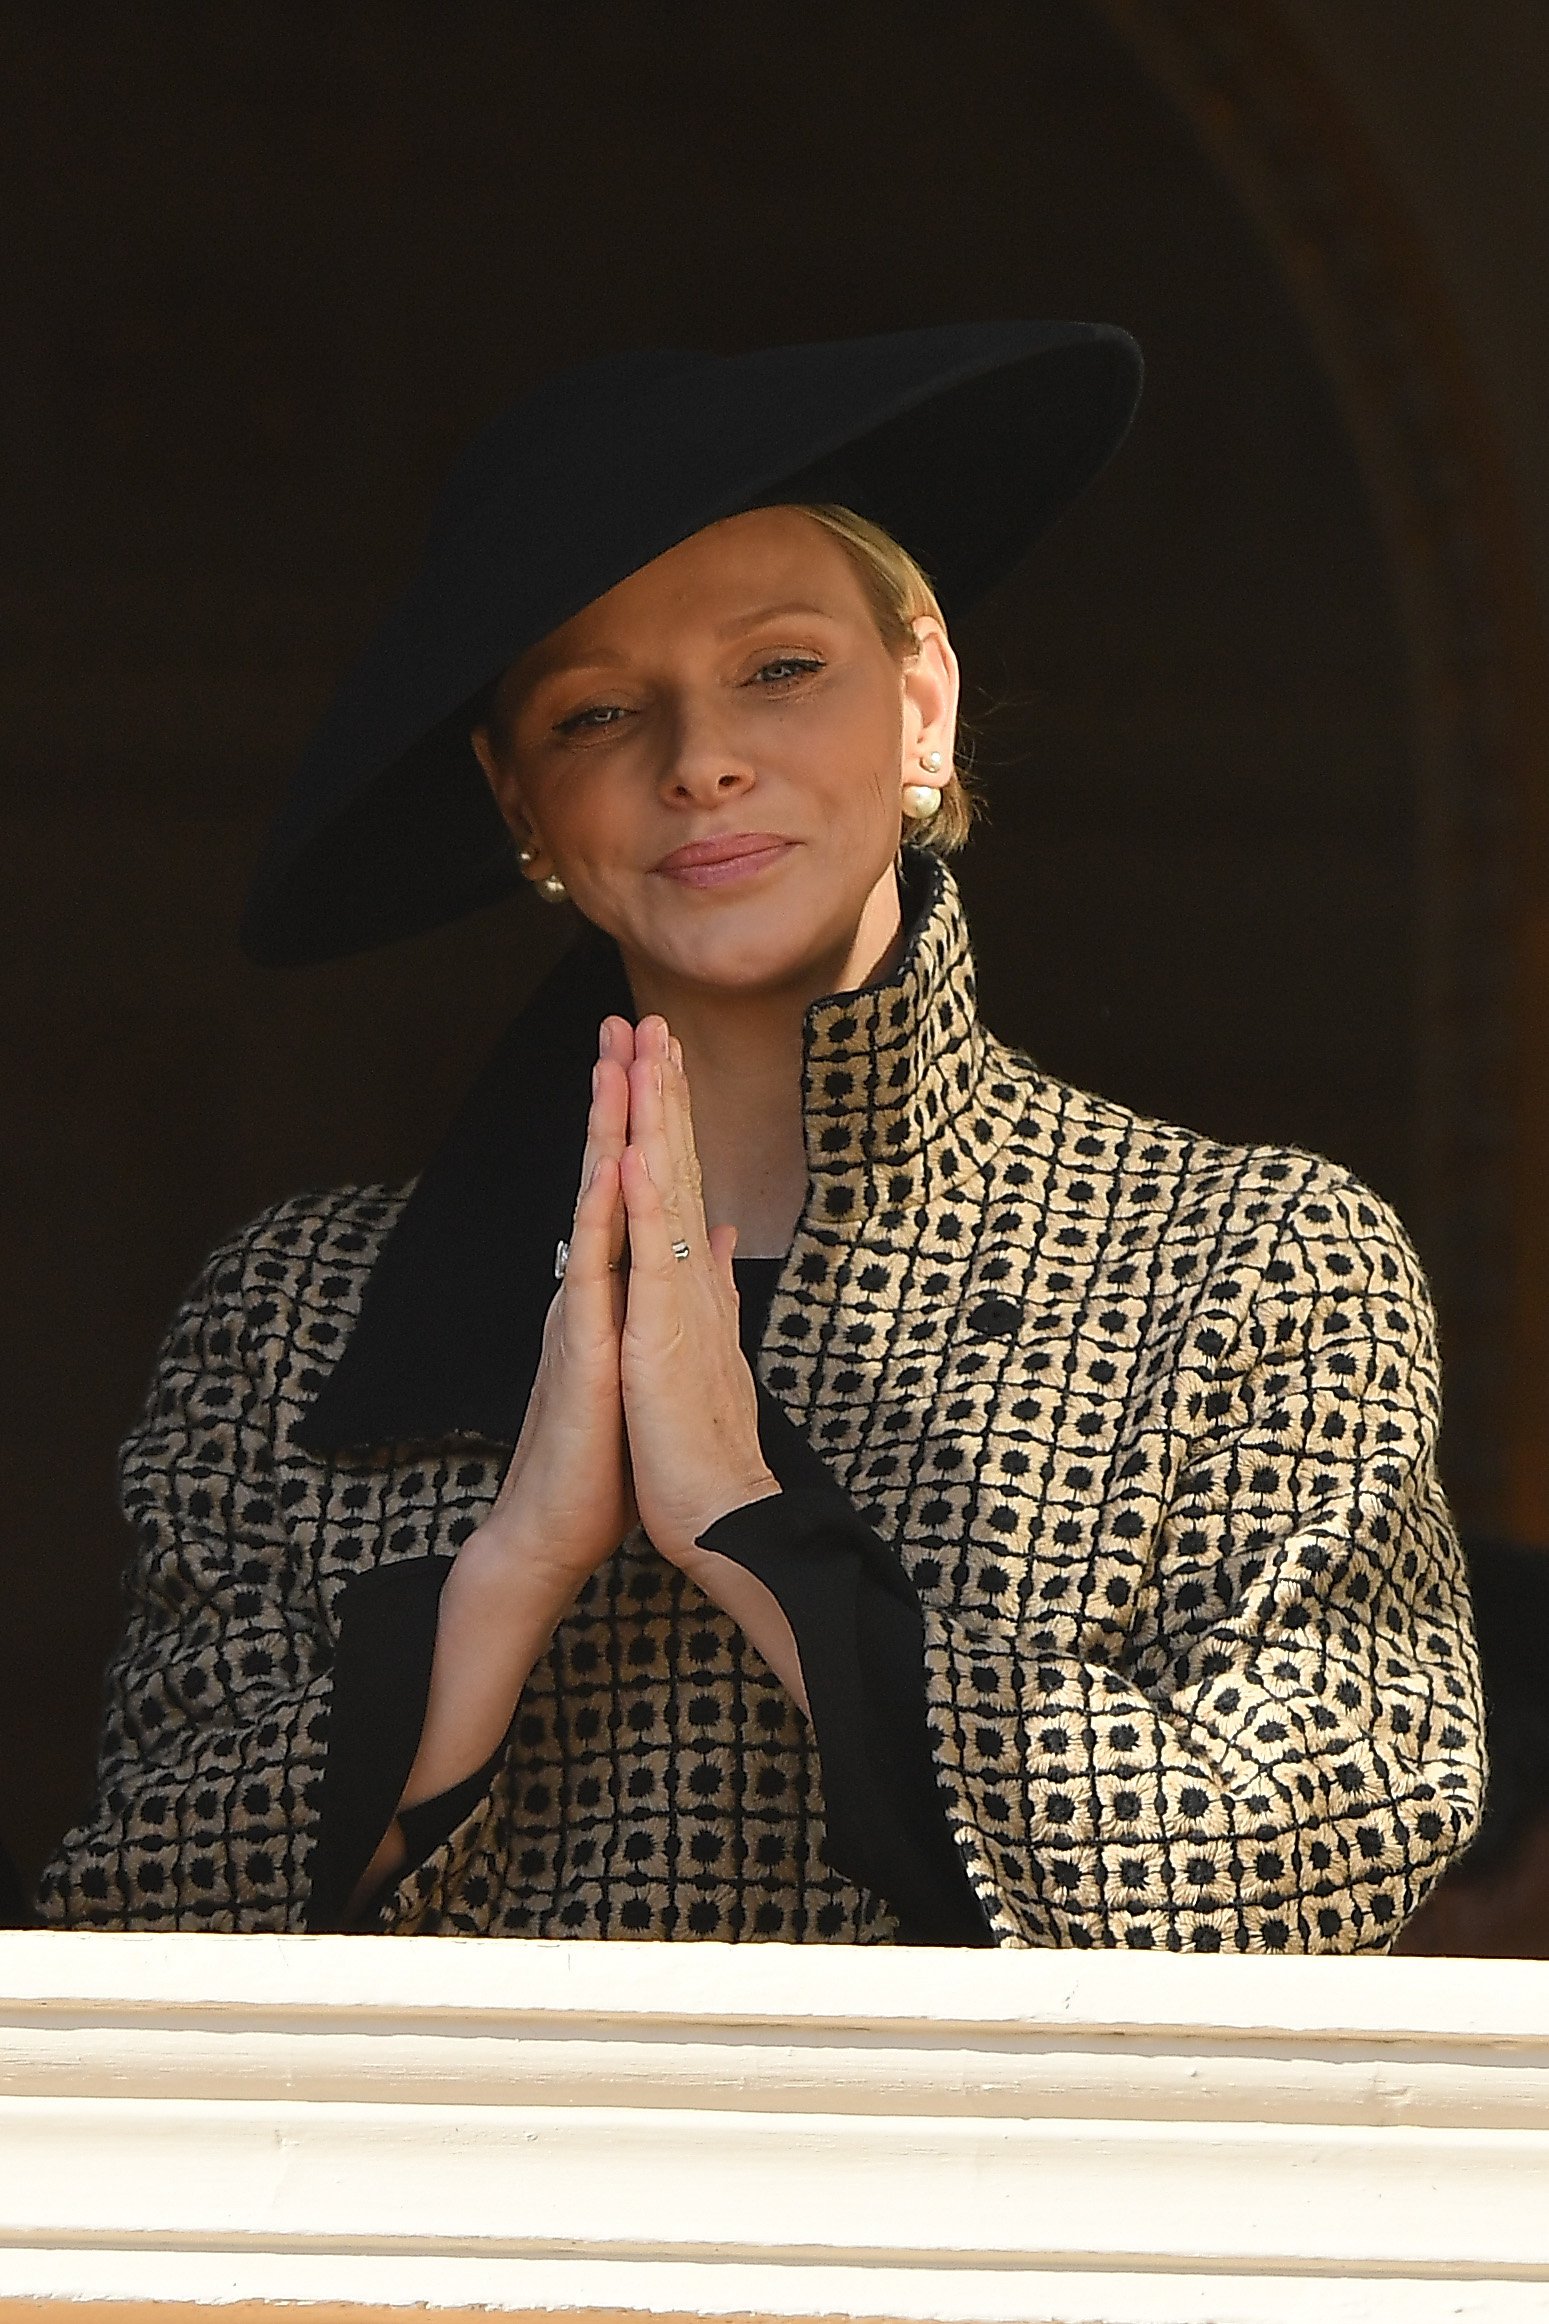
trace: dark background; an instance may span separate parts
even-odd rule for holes
[[[428,1153],[480,1058],[565,936],[565,917],[522,901],[386,955],[317,971],[260,972],[238,957],[233,927],[261,831],[330,685],[405,572],[448,457],[487,414],[553,365],[640,342],[738,347],[996,314],[1089,316],[1127,324],[1150,361],[1143,415],[1117,464],[958,639],[990,817],[961,862],[990,1024],[1066,1077],[1225,1137],[1292,1141],[1344,1161],[1399,1206],[1434,1274],[1459,1389],[1449,1420],[1448,1478],[1464,1516],[1490,1523],[1537,1505],[1517,1326],[1538,1226],[1519,1215],[1532,1131],[1519,878],[1538,599],[1509,522],[1524,501],[1488,409],[1429,347],[1447,288],[1404,270],[1339,73],[1286,11],[1102,8],[1058,0],[734,8],[575,0],[565,9],[379,0],[368,6],[6,8],[4,408],[10,473],[0,561],[6,904],[3,1508],[7,1639],[0,1822],[29,1873],[83,1801],[122,1549],[113,1464],[172,1306],[215,1239],[298,1187],[409,1174]],[[1477,540],[1472,647],[1436,646],[1436,541],[1403,535],[1405,415],[1357,293],[1341,310],[1307,252],[1369,264],[1371,312],[1409,331],[1431,412],[1443,545]],[[1334,178],[1334,223],[1299,230],[1277,103]],[[1448,783],[1477,810],[1461,837],[1436,802]],[[1480,699],[1479,725],[1426,727]]]

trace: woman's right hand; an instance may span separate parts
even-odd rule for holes
[[[464,1550],[479,1540],[484,1555],[497,1551],[579,1586],[612,1553],[636,1522],[620,1383],[620,1340],[625,1308],[625,1217],[620,1184],[620,1161],[626,1141],[634,1032],[626,1020],[610,1016],[600,1029],[581,1185],[570,1234],[567,1266],[545,1321],[540,1362],[519,1438],[496,1502]]]
[[[420,1744],[400,1799],[402,1809],[438,1795],[483,1765],[504,1735],[531,1671],[588,1576],[605,1562],[636,1522],[620,1381],[620,1342],[625,1302],[621,1261],[626,1237],[619,1167],[627,1132],[633,1028],[622,1018],[608,1018],[601,1029],[582,1172],[565,1273],[546,1317],[541,1358],[520,1436],[494,1506],[460,1548],[441,1594],[430,1683]],[[396,1814],[354,1892],[357,1910],[403,1862],[405,1843]]]

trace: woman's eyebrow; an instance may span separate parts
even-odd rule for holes
[[[833,619],[832,614],[823,607],[800,601],[789,601],[764,606],[736,616],[718,628],[715,634],[720,637],[727,637],[768,620],[796,615]]]
[[[627,665],[629,657],[625,654],[611,649],[600,647],[577,651],[574,655],[556,653],[552,658],[536,657],[529,673],[529,682],[533,685],[552,678],[594,667]]]
[[[557,653],[551,658],[544,657],[540,648],[534,650],[530,679],[531,684],[592,667],[627,665],[629,655],[601,646],[579,650],[573,655]],[[836,618],[829,609],[802,601],[789,601],[764,606],[739,613],[717,627],[713,634],[719,638],[728,638],[773,619],[800,616],[831,620]]]

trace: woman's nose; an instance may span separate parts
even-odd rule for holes
[[[663,788],[667,795],[684,802],[713,803],[747,789],[755,779],[754,770],[731,736],[715,720],[703,718],[691,721],[680,719],[663,772]]]

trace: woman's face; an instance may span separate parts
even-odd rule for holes
[[[474,743],[508,826],[533,849],[531,876],[557,871],[581,913],[616,939],[635,980],[745,993],[841,989],[876,972],[899,931],[894,862],[901,832],[901,793],[932,749],[951,767],[958,666],[939,621],[918,619],[919,654],[901,662],[884,644],[847,551],[821,525],[790,507],[748,510],[704,529],[633,574],[530,649],[504,677],[497,697],[499,740],[481,730]]]

